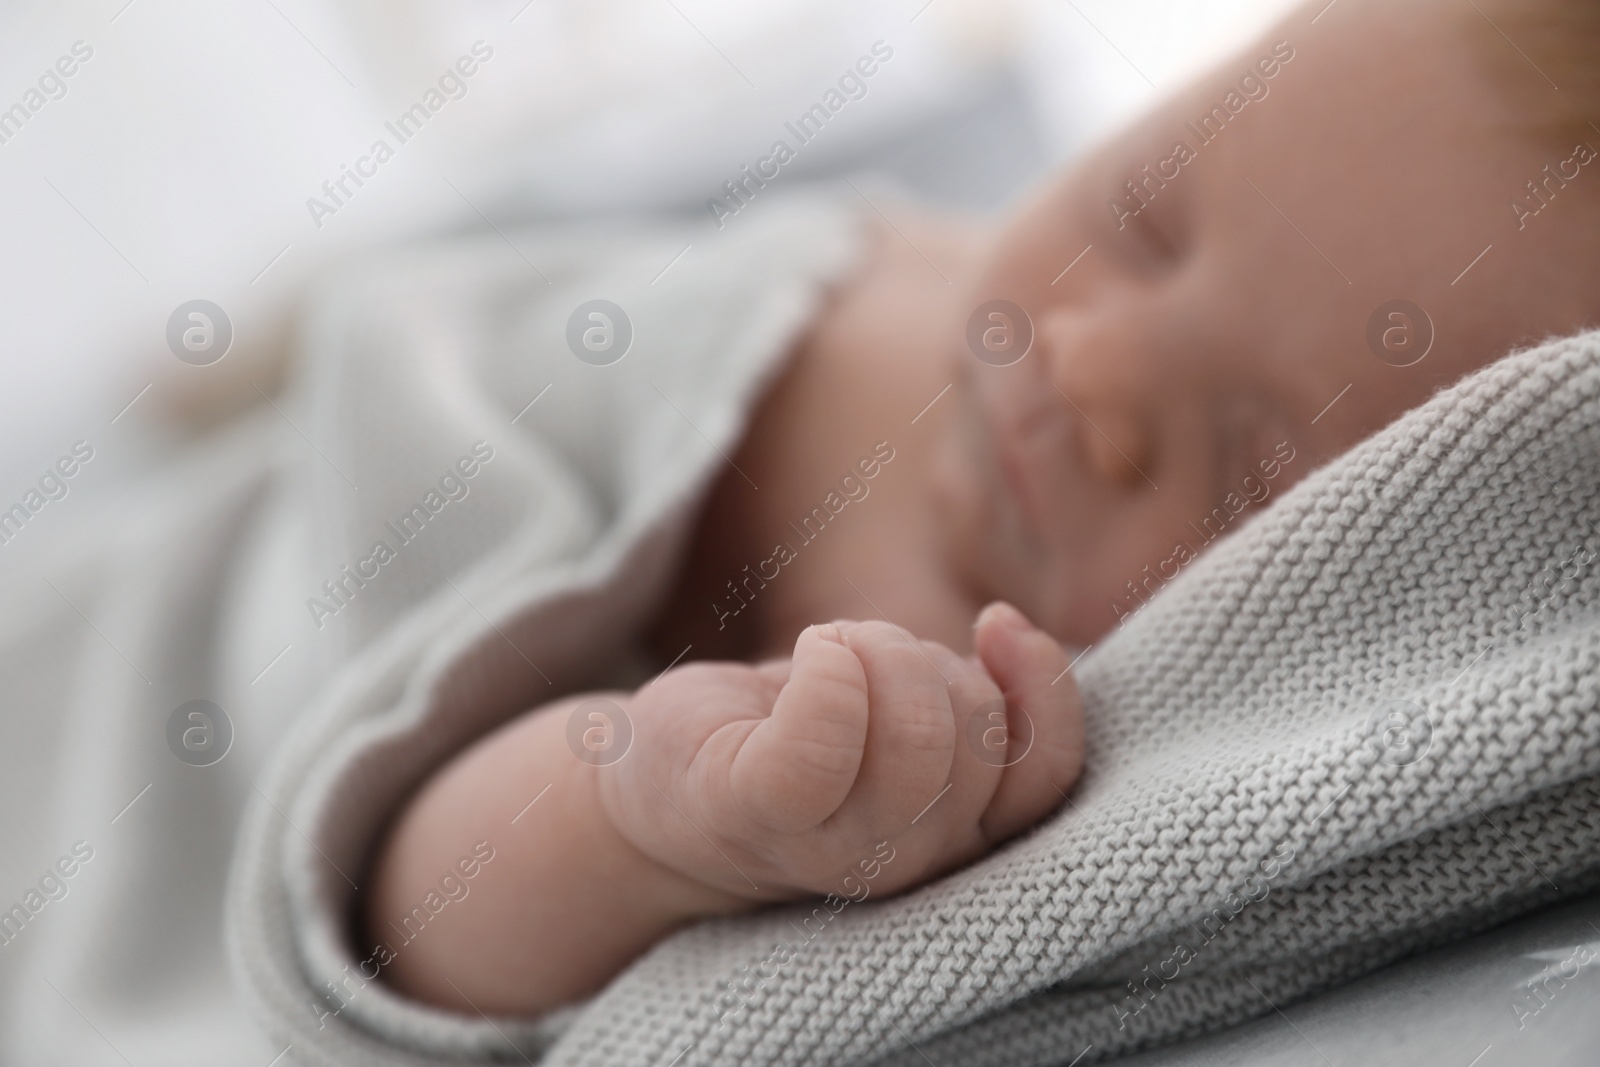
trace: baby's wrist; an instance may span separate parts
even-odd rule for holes
[[[445,911],[385,972],[389,981],[406,995],[457,1010],[465,999],[492,1014],[535,1014],[589,996],[665,936],[697,919],[733,913],[747,906],[654,859],[617,826],[602,798],[606,776],[624,768],[592,765],[575,757],[566,740],[567,721],[580,699],[559,702],[515,721],[453,760],[409,803],[380,852],[367,907],[370,935],[382,939],[432,887],[439,869],[454,863],[461,841],[490,840],[498,850],[492,876],[474,885],[471,905]]]
[[[657,851],[638,842],[638,828],[628,825],[611,791],[607,776],[629,773],[619,766],[599,766],[575,760],[571,772],[579,781],[576,787],[590,798],[596,815],[596,845],[612,858],[603,863],[619,877],[627,879],[631,895],[641,903],[636,918],[665,930],[695,921],[740,913],[758,906],[756,902],[731,894],[659,857]],[[663,807],[670,803],[662,798]]]

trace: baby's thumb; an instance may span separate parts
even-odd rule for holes
[[[798,833],[816,827],[839,808],[855,783],[863,755],[869,718],[867,682],[861,662],[846,645],[838,627],[832,623],[807,628],[797,640],[789,679],[780,691],[769,717],[755,728],[740,747],[729,773],[733,799],[750,818],[778,833]]]
[[[1078,691],[1069,671],[1070,661],[1061,645],[1007,603],[995,602],[979,616],[975,637],[978,655],[1006,698],[1008,742],[1003,778],[982,819],[983,832],[994,842],[1021,832],[1056,808],[1079,776],[1083,761],[1084,725]]]

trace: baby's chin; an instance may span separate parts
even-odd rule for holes
[[[959,381],[947,431],[941,437],[928,477],[928,494],[950,569],[979,601],[1007,599],[1027,611],[1030,600],[1019,587],[1018,570],[1035,568],[1043,561],[1039,541],[1029,533],[1011,483],[1003,467],[992,428],[971,381]]]
[[[984,555],[985,531],[1000,504],[995,498],[992,453],[985,429],[974,405],[969,382],[959,382],[951,392],[952,407],[927,470],[927,491],[931,515],[937,516],[937,528],[942,532],[946,550],[959,573],[969,576],[982,569],[971,566],[974,556]]]
[[[942,531],[946,547],[958,563],[971,554],[976,546],[972,543],[983,527],[986,515],[992,513],[994,506],[981,442],[972,433],[971,421],[964,411],[956,417],[952,430],[941,437],[933,461],[929,464],[927,489],[931,514],[938,517],[937,528]]]

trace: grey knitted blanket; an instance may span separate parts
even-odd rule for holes
[[[1254,1016],[1401,956],[1596,884],[1600,858],[1600,585],[1593,573],[1600,533],[1600,335],[1588,334],[1512,356],[1443,394],[1305,481],[1191,568],[1079,664],[1091,735],[1084,782],[1048,824],[981,863],[901,899],[795,909],[693,929],[660,946],[585,1009],[549,1055],[549,1064],[907,1064],[1084,1065]]]

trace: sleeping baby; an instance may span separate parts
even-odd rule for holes
[[[1062,807],[1085,764],[1085,730],[1071,664],[1182,573],[1188,561],[1283,489],[1439,390],[1521,344],[1595,323],[1600,297],[1589,268],[1600,245],[1600,179],[1585,165],[1600,143],[1588,49],[1600,15],[1575,2],[1317,0],[1046,186],[997,227],[931,215],[876,223],[865,255],[795,344],[703,500],[679,571],[649,634],[663,673],[633,692],[591,692],[535,707],[454,756],[401,810],[382,845],[362,906],[364,938],[387,939],[478,840],[498,842],[469,907],[445,908],[383,973],[403,995],[466,1014],[529,1016],[588,997],[674,929],[790,900],[878,898],[915,888],[980,857]],[[604,755],[622,729],[631,734],[621,759]]]

